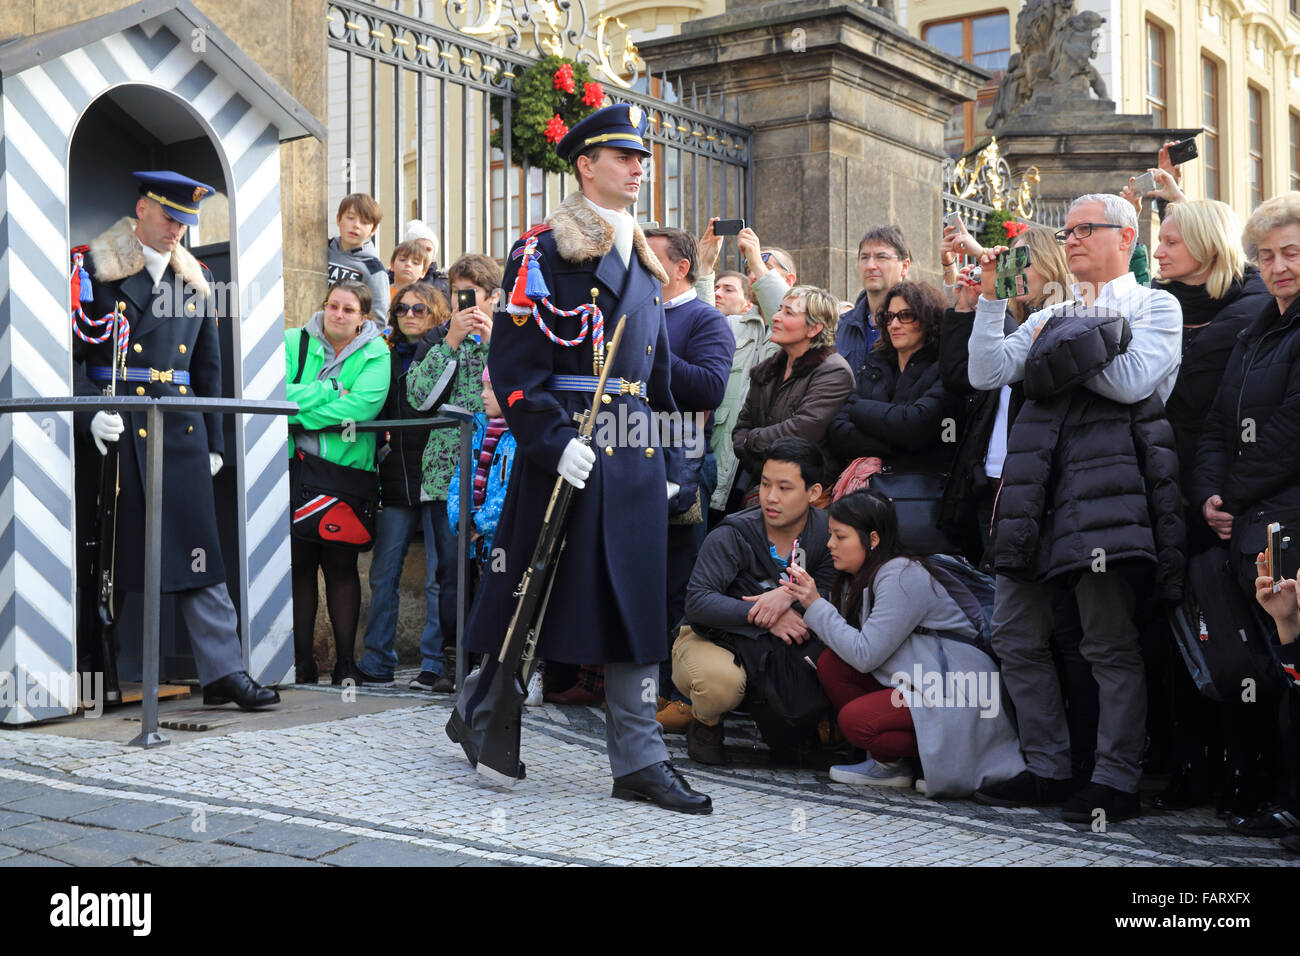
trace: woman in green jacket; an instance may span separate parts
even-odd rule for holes
[[[351,280],[332,284],[323,307],[303,328],[286,331],[287,399],[298,404],[300,412],[290,417],[289,454],[316,455],[336,464],[375,471],[375,433],[350,430],[346,425],[373,419],[383,408],[390,382],[390,356],[380,328],[371,318],[372,300],[368,286]],[[354,658],[361,594],[357,552],[334,545],[313,543],[293,538],[291,542],[293,613],[297,678],[302,683],[317,683],[318,675],[313,648],[318,595],[317,568],[324,573],[327,606],[337,652],[332,681],[336,686],[348,677],[360,684]],[[302,351],[303,336],[308,337],[305,355]]]

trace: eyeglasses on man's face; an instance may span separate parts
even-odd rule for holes
[[[910,327],[918,324],[919,318],[913,310],[909,309],[905,309],[896,312],[886,311],[879,312],[879,318],[882,328],[886,328],[896,320],[904,327]]]
[[[1059,243],[1063,244],[1068,241],[1072,233],[1077,238],[1081,240],[1089,238],[1095,228],[1123,229],[1121,225],[1106,223],[1083,222],[1078,224],[1071,228],[1057,231],[1054,236]]]

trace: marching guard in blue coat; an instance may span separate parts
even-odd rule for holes
[[[519,453],[503,508],[495,547],[503,550],[505,570],[486,573],[466,629],[465,648],[487,654],[483,671],[467,680],[457,704],[458,725],[472,735],[487,725],[483,695],[515,605],[514,594],[533,551],[557,473],[578,488],[568,517],[566,545],[560,555],[536,650],[539,658],[577,664],[605,664],[608,754],[617,798],[645,800],[679,812],[710,813],[711,799],[692,790],[671,764],[656,718],[658,665],[669,653],[664,605],[668,500],[681,491],[672,480],[683,449],[661,447],[661,413],[676,412],[669,388],[670,353],[661,293],[664,271],[626,208],[636,203],[648,148],[643,137],[647,120],[639,106],[620,104],[598,110],[574,126],[556,147],[559,157],[573,162],[582,190],[567,197],[543,225],[529,230],[512,248],[503,285],[504,311],[497,311],[487,366]],[[603,360],[603,344],[623,314],[628,317],[589,448],[577,440],[575,416],[589,409]]]
[[[118,359],[117,395],[220,397],[222,387],[220,346],[210,289],[212,276],[180,243],[187,226],[197,225],[199,204],[213,188],[171,171],[133,172],[140,185],[134,220],[125,217],[90,243],[88,253],[76,259],[73,350],[75,390],[77,395],[98,395],[113,376],[112,362]],[[146,435],[145,412],[117,413],[76,414],[75,428],[82,448],[77,461],[84,470],[93,462],[92,442],[105,455],[108,442],[118,442],[120,471],[114,555],[116,591],[139,592],[150,586],[175,595],[188,630],[205,704],[234,703],[251,710],[279,702],[279,694],[254,682],[244,668],[236,614],[227,589],[211,481],[223,463],[221,416],[182,411],[165,415],[162,513],[163,535],[160,583],[143,581]],[[113,313],[119,302],[124,306],[116,340],[112,336]],[[93,496],[80,507],[93,509]]]

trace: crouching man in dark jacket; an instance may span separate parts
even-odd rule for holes
[[[1074,200],[1061,234],[1076,282],[1073,301],[1032,314],[1015,332],[1004,338],[1004,302],[994,299],[994,252],[984,256],[984,285],[970,339],[969,371],[972,387],[988,390],[1023,381],[1026,402],[1011,428],[1000,489],[994,506],[992,556],[997,577],[992,640],[1017,715],[1021,745],[1029,770],[1010,781],[976,792],[976,801],[1005,806],[1065,801],[1064,821],[1093,823],[1101,812],[1108,823],[1136,816],[1146,718],[1146,689],[1134,615],[1135,585],[1155,566],[1156,585],[1167,600],[1180,598],[1185,560],[1185,527],[1180,501],[1175,441],[1162,404],[1172,390],[1180,362],[1181,309],[1169,293],[1139,286],[1127,268],[1137,225],[1132,206],[1115,196],[1087,195]],[[1073,589],[1083,629],[1080,651],[1091,666],[1100,691],[1096,760],[1091,782],[1070,797],[1071,764],[1068,731],[1049,643],[1055,587]]]
[[[687,731],[689,757],[706,764],[723,764],[723,716],[742,702],[770,654],[788,655],[795,664],[782,672],[813,695],[822,694],[816,679],[816,660],[825,647],[803,622],[802,609],[779,584],[784,571],[793,560],[811,572],[823,597],[828,595],[836,572],[827,546],[829,534],[827,513],[811,504],[822,492],[824,461],[817,447],[802,437],[786,437],[775,440],[764,453],[758,506],[730,516],[707,536],[696,562],[687,590],[685,616],[689,626],[683,628],[672,649],[672,679],[681,693],[690,697],[694,718]],[[760,712],[752,714],[774,752],[786,749],[786,741],[773,739]],[[807,657],[806,673],[800,668]],[[794,697],[798,688],[787,688]]]

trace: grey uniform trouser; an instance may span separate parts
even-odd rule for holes
[[[1144,670],[1133,613],[1136,600],[1131,585],[1117,573],[1083,573],[1074,589],[1083,632],[1079,651],[1089,663],[1098,686],[1099,717],[1096,759],[1092,780],[1132,794],[1138,790],[1146,728],[1146,691]],[[1015,707],[1021,745],[1029,771],[1047,779],[1071,778],[1070,742],[1059,682],[1049,643],[1053,625],[1053,585],[1024,583],[999,575],[996,581],[992,644],[1001,662],[1001,675]]]
[[[238,618],[224,581],[209,586],[174,593],[174,597],[185,622],[200,684],[205,686],[227,675],[245,670],[238,628]],[[143,600],[142,595],[133,592],[128,600]]]
[[[616,779],[670,758],[662,739],[662,728],[656,719],[657,709],[659,664],[623,663],[604,664],[604,687],[606,706],[606,730],[607,752],[612,774]],[[488,666],[467,678],[455,705],[473,732],[480,734],[486,729],[490,715],[486,707],[475,707],[472,713],[466,713],[465,705],[475,697],[480,678],[486,676],[490,681],[497,661],[489,654]]]

